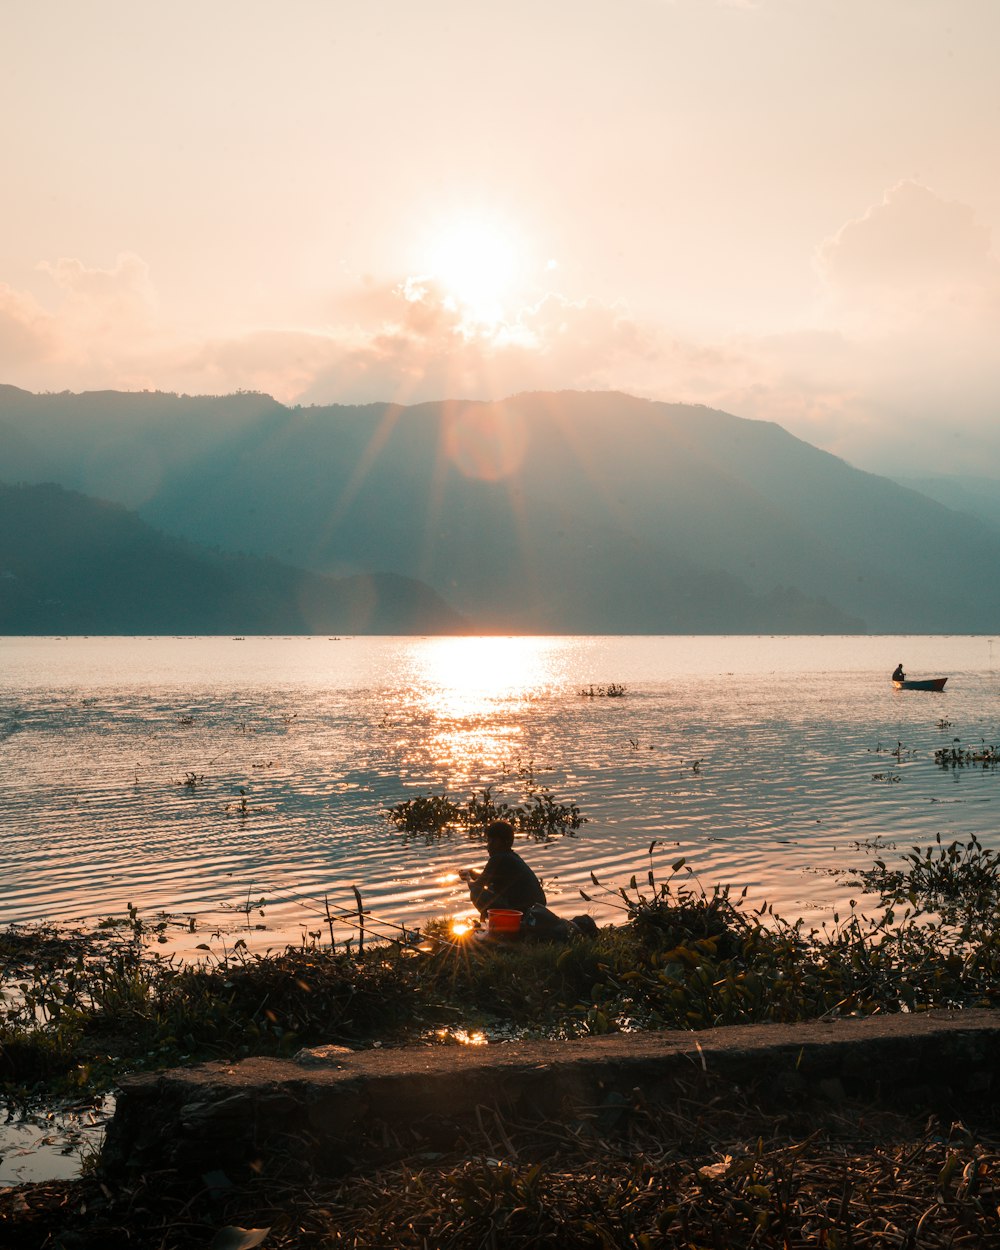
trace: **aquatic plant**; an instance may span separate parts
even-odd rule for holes
[[[616,698],[625,697],[628,688],[622,683],[610,683],[606,685],[592,685],[580,689],[578,693],[582,697],[592,698],[603,697]]]
[[[967,842],[955,840],[944,846],[939,832],[933,845],[922,849],[915,846],[901,857],[900,867],[889,867],[884,859],[876,858],[870,868],[853,870],[852,875],[867,891],[880,893],[883,902],[907,900],[914,909],[918,906],[940,912],[951,922],[990,913],[995,910],[1000,900],[1000,853],[984,847],[973,834]]]
[[[451,829],[465,828],[466,822],[464,809],[445,794],[418,795],[390,807],[387,812],[387,819],[399,829],[407,833],[443,833]]]
[[[523,804],[511,809],[514,816],[515,827],[521,829],[537,841],[544,841],[554,836],[573,833],[586,821],[576,804],[559,804],[547,790],[533,795]]]
[[[983,744],[978,747],[969,748],[951,747],[936,749],[934,753],[935,763],[944,768],[961,768],[975,765],[985,769],[997,767],[1000,763],[1000,746]]]
[[[935,845],[921,850],[916,847],[902,857],[908,866],[904,871],[904,889],[930,904],[960,904],[964,910],[980,911],[995,909],[1000,888],[1000,853],[983,847],[974,834],[966,844],[956,839],[945,847],[938,832]]]
[[[419,796],[401,802],[387,809],[387,820],[405,834],[424,836],[428,841],[455,832],[461,832],[472,838],[480,838],[489,824],[497,820],[508,820],[515,828],[537,841],[546,841],[554,837],[574,833],[586,820],[576,804],[560,804],[548,790],[534,791],[530,785],[524,801],[518,805],[495,799],[492,784],[476,791],[463,803],[450,799],[447,794]]]
[[[405,1021],[412,1008],[408,961],[392,957],[384,947],[364,954],[324,952],[317,947],[291,947],[280,953],[253,954],[241,939],[228,952],[193,965],[150,952],[127,921],[95,938],[71,965],[56,968],[40,964],[14,985],[5,986],[0,1024],[0,1087],[26,1089],[42,1080],[58,1082],[59,1088],[106,1088],[120,1069],[167,1065],[192,1058],[287,1053],[301,1034],[311,1039],[356,1041],[381,1035]]]
[[[545,770],[536,766],[533,758],[525,764],[520,756],[516,756],[513,760],[500,762],[500,770],[503,776],[517,776],[531,793],[534,789],[538,773]]]

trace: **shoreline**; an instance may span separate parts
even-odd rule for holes
[[[486,1245],[478,1205],[459,1204],[474,1177],[490,1221],[513,1250],[557,1243],[632,1247],[640,1233],[664,1248],[703,1244],[773,1248],[810,1243],[823,1228],[830,1244],[866,1244],[876,1228],[895,1245],[922,1229],[921,1245],[985,1245],[1000,1237],[1000,1121],[995,1074],[1000,1063],[1000,1011],[973,1010],[789,1025],[729,1026],[705,1031],[510,1045],[476,1053],[454,1048],[354,1053],[327,1046],[304,1051],[293,1061],[248,1060],[128,1079],[100,1170],[78,1180],[0,1191],[0,1227],[10,1250],[33,1250],[46,1239],[85,1250],[150,1250],[168,1243],[177,1250],[201,1250],[215,1238],[250,1247],[252,1232],[277,1250],[320,1250],[332,1241],[362,1250],[446,1243],[460,1250]]]

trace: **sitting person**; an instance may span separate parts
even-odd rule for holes
[[[892,678],[893,681],[905,681],[905,671],[904,673],[902,662],[900,662],[893,673]]]
[[[546,905],[546,897],[539,879],[523,859],[513,850],[514,830],[510,822],[499,820],[489,825],[486,831],[486,840],[489,857],[484,868],[477,873],[469,869],[460,869],[459,876],[468,883],[472,902],[484,919],[490,909],[508,909],[527,913],[534,904]]]

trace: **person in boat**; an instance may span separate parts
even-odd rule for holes
[[[490,824],[486,831],[488,859],[484,868],[478,873],[470,869],[460,869],[459,876],[468,883],[471,900],[484,919],[490,909],[510,909],[526,913],[535,905],[546,906],[546,896],[540,881],[526,862],[513,850],[514,828],[508,821],[499,820]]]
[[[893,681],[904,681],[906,678],[902,663],[900,662],[893,673],[892,678]]]

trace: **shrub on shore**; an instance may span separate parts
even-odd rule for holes
[[[621,923],[566,941],[497,942],[454,936],[442,921],[430,924],[418,945],[404,930],[399,940],[334,952],[315,943],[260,957],[240,943],[228,955],[189,965],[157,954],[133,909],[123,927],[88,936],[10,929],[0,935],[0,1082],[7,1088],[108,1088],[124,1070],[211,1058],[232,1059],[251,1054],[287,1054],[304,1045],[334,1042],[358,1047],[399,1043],[486,1029],[510,1035],[563,1037],[649,1028],[701,1029],[715,1025],[1000,1004],[1000,938],[992,922],[998,889],[991,861],[974,840],[961,854],[944,848],[944,871],[960,898],[962,877],[976,880],[975,906],[936,915],[920,910],[920,889],[938,899],[939,873],[928,875],[928,855],[914,854],[877,918],[856,913],[819,930],[784,921],[765,906],[753,910],[727,887],[702,888],[682,859],[658,882],[651,867],[645,883],[609,889],[594,881],[621,909]],[[993,892],[994,910],[983,907],[987,886]]]
[[[882,912],[869,920],[856,913],[819,930],[783,920],[723,886],[704,890],[682,859],[659,881],[654,873],[611,890],[592,880],[621,910],[621,923],[566,942],[456,939],[444,922],[430,924],[418,945],[401,929],[401,939],[334,951],[312,943],[261,958],[239,944],[227,956],[188,966],[156,953],[156,928],[134,913],[94,935],[10,928],[0,934],[0,1082],[10,1098],[109,1088],[125,1070],[205,1059],[291,1053],[306,1044],[339,1042],[353,1047],[467,1037],[479,1032],[561,1037],[658,1027],[696,1029],[721,1024],[1000,1003],[1000,938],[993,932],[998,889],[993,857],[973,841],[906,855],[898,871],[879,861],[865,883],[882,893]],[[646,1107],[638,1093],[635,1105],[617,1107],[615,1124],[539,1125],[506,1154],[489,1135],[511,1142],[515,1129],[494,1124],[447,1156],[420,1154],[372,1174],[366,1170],[319,1187],[295,1169],[277,1186],[226,1190],[224,1218],[214,1190],[197,1199],[146,1181],[117,1190],[95,1175],[0,1195],[0,1221],[14,1245],[67,1244],[200,1246],[253,1225],[267,1225],[270,1245],[298,1250],[340,1243],[354,1247],[448,1245],[541,1245],[782,1247],[814,1240],[830,1245],[896,1244],[979,1245],[997,1237],[996,1151],[957,1121],[951,1133],[911,1123],[837,1105],[822,1123],[802,1113],[799,1122],[717,1097]]]

